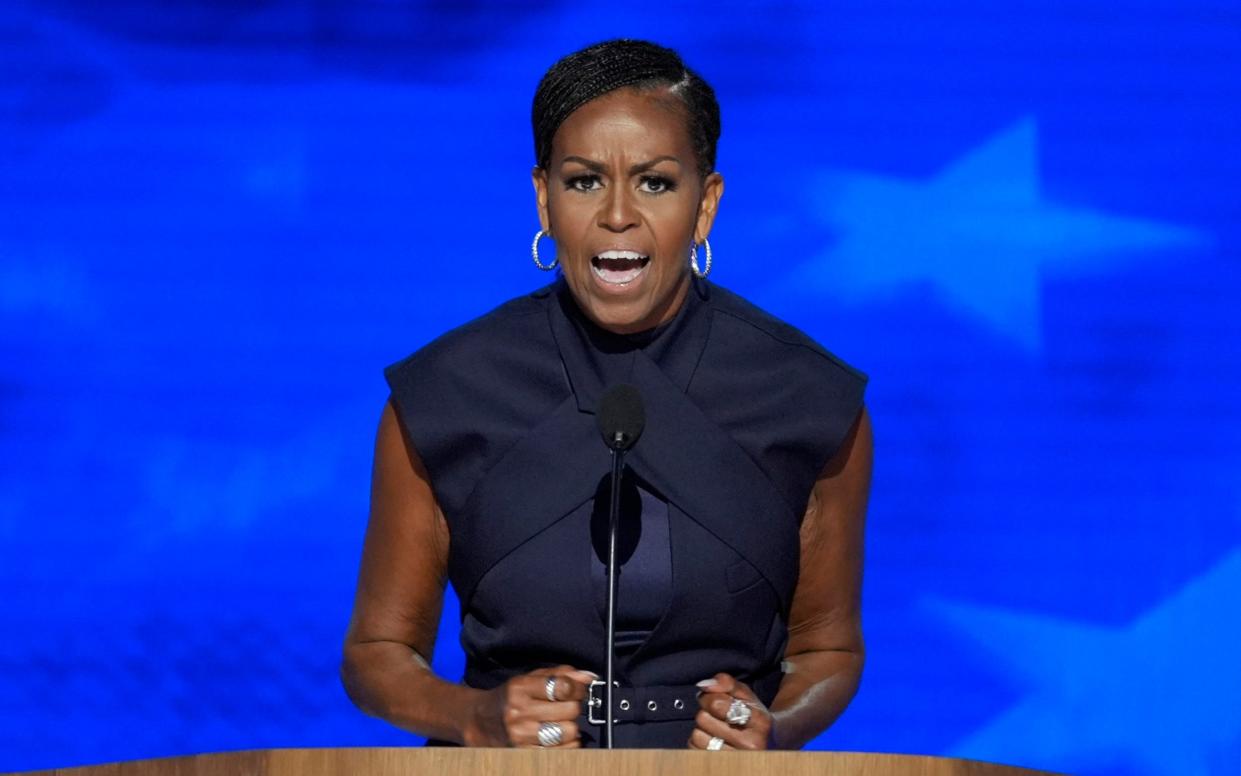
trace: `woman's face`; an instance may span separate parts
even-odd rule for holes
[[[687,125],[684,103],[663,89],[640,91],[626,87],[606,94],[576,109],[555,132],[548,169],[535,168],[533,176],[542,228],[555,239],[557,256],[568,285],[582,311],[599,326],[621,334],[645,331],[671,319],[679,309],[689,286],[689,245],[707,238],[724,185],[718,172],[701,179]]]

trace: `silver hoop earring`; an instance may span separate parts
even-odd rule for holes
[[[712,251],[708,240],[704,238],[702,245],[704,246],[706,259],[705,268],[701,269],[698,267],[697,243],[691,243],[690,257],[690,266],[694,275],[699,278],[706,278],[712,270]]]
[[[534,237],[531,249],[533,261],[540,270],[547,271],[554,270],[558,265],[558,257],[548,264],[543,264],[540,259],[538,248],[539,241],[546,234],[541,228]]]

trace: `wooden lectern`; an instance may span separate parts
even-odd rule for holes
[[[1035,776],[1039,771],[967,760],[920,756],[824,752],[708,752],[673,750],[576,750],[551,752],[530,750],[433,748],[326,748],[257,750],[144,760],[34,772],[42,776],[304,776],[492,776],[698,776],[918,776]]]

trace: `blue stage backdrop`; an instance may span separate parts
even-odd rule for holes
[[[716,280],[783,316],[868,373],[877,447],[865,583],[866,675],[855,703],[814,747],[963,756],[1091,774],[1241,773],[1241,45],[1241,11],[1234,0],[1019,2],[664,3],[209,2],[6,1],[0,8],[0,771],[239,748],[418,744],[417,738],[359,714],[343,695],[337,671],[366,520],[372,437],[386,393],[380,370],[445,330],[547,281],[531,264],[527,247],[537,226],[530,182],[529,102],[538,77],[558,55],[609,36],[647,36],[677,47],[717,88],[725,116],[719,164],[728,184],[713,239]],[[455,605],[450,600],[434,660],[439,671],[460,677]]]

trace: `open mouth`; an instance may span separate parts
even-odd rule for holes
[[[591,267],[594,274],[604,282],[613,285],[627,285],[641,275],[650,262],[650,257],[634,251],[620,250],[607,250],[591,258]]]

